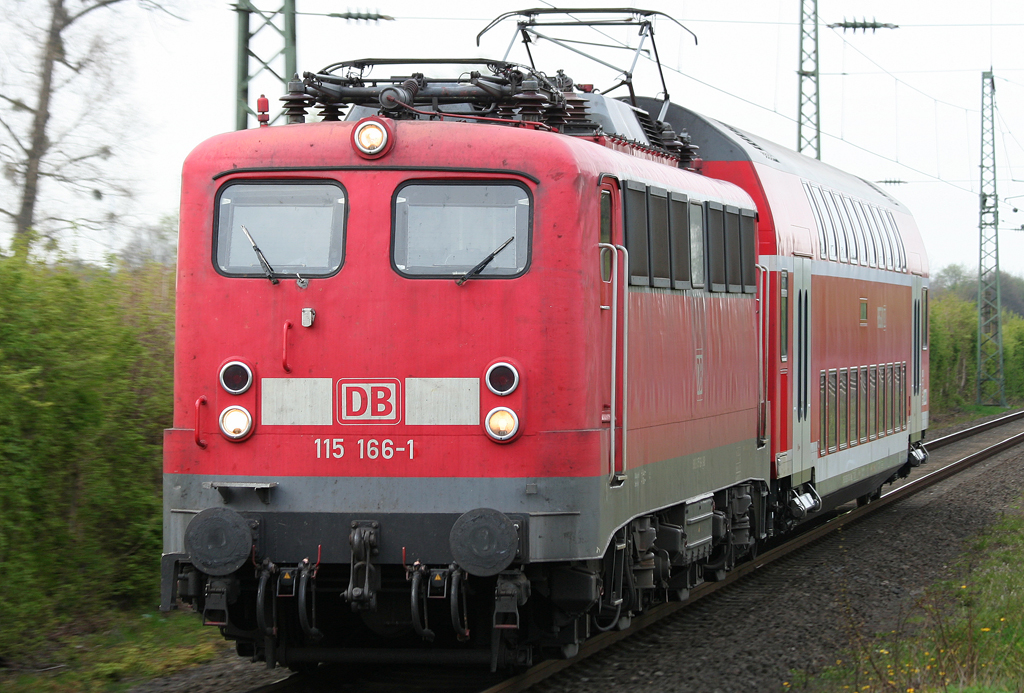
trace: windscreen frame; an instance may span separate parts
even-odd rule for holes
[[[348,227],[348,217],[351,205],[351,200],[348,191],[340,181],[332,179],[309,179],[305,178],[275,179],[232,178],[228,180],[218,189],[214,199],[213,221],[211,237],[211,261],[215,271],[222,276],[233,278],[266,278],[266,271],[257,262],[252,272],[233,271],[222,266],[219,256],[222,242],[222,233],[221,229],[223,197],[233,186],[331,186],[340,191],[340,196],[343,200],[341,222],[334,221],[326,271],[301,271],[297,273],[304,278],[326,278],[338,274],[345,265]],[[285,278],[295,274],[294,265],[276,266],[273,257],[266,257],[273,270],[276,278]],[[255,229],[249,229],[257,245],[266,254],[267,250],[260,245],[262,241]],[[333,230],[338,230],[337,239],[333,234]],[[333,267],[336,252],[337,267]],[[290,268],[284,271],[282,267]],[[252,250],[254,259],[256,254]]]
[[[536,206],[533,191],[525,184],[517,180],[500,178],[458,179],[459,180],[430,178],[403,180],[397,185],[391,199],[389,214],[390,222],[389,261],[394,272],[403,278],[412,279],[457,279],[461,274],[456,272],[431,274],[423,273],[411,273],[399,267],[396,261],[396,252],[398,236],[398,200],[402,191],[412,186],[474,186],[515,187],[524,193],[529,203],[525,237],[527,244],[525,260],[522,269],[514,273],[506,274],[489,274],[484,271],[474,276],[474,280],[513,279],[523,276],[529,271],[532,263],[533,239]],[[480,262],[487,258],[487,252],[478,257]],[[519,246],[519,237],[517,231],[515,245]],[[474,266],[465,267],[466,273]]]

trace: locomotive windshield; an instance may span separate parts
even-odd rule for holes
[[[395,228],[393,246],[393,264],[402,275],[424,277],[448,277],[464,275],[512,238],[476,276],[481,278],[518,276],[525,270],[528,262],[531,209],[529,193],[517,184],[420,184],[405,185],[396,194],[394,206]]]
[[[217,228],[215,255],[218,269],[225,275],[252,277],[266,275],[259,258],[242,227],[247,229],[277,276],[324,276],[332,274],[340,268],[342,260],[346,195],[338,184],[323,182],[284,183],[272,182],[230,184],[221,190],[217,206]]]

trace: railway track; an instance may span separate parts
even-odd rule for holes
[[[935,439],[926,445],[931,457],[927,464],[914,470],[910,477],[895,484],[879,499],[863,507],[846,506],[832,519],[734,569],[723,581],[703,584],[691,591],[688,601],[660,605],[633,619],[630,629],[605,633],[591,638],[582,645],[578,656],[570,660],[546,660],[515,676],[499,679],[469,670],[452,669],[441,672],[420,667],[394,667],[389,669],[386,681],[374,676],[341,681],[331,667],[322,667],[322,673],[311,677],[292,676],[271,685],[254,689],[249,693],[324,693],[328,691],[359,691],[394,690],[397,681],[403,690],[446,691],[473,693],[519,693],[561,672],[576,666],[590,657],[664,620],[682,609],[689,609],[754,572],[821,540],[842,528],[857,522],[1002,452],[1024,443],[1024,411],[1020,411]]]

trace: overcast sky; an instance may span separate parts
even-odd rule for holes
[[[822,160],[872,181],[902,180],[887,190],[910,207],[925,238],[933,271],[955,261],[977,267],[981,73],[992,66],[996,77],[998,187],[1001,199],[1001,266],[1024,276],[1024,231],[1024,187],[1024,1],[998,0],[970,4],[948,0],[820,0],[820,41]],[[229,4],[179,0],[176,9],[184,22],[160,13],[125,10],[110,15],[129,39],[131,69],[126,75],[123,106],[134,110],[133,124],[143,128],[122,161],[138,182],[144,214],[154,218],[176,210],[181,162],[190,150],[207,137],[234,128],[237,19]],[[799,0],[724,0],[710,3],[641,2],[639,6],[671,14],[697,35],[699,43],[667,21],[659,20],[656,35],[672,101],[793,148],[796,141]],[[393,16],[396,20],[371,23],[325,18],[317,13],[367,10],[332,0],[298,0],[298,70],[315,71],[329,63],[366,57],[502,57],[512,38],[515,22],[507,21],[484,36],[480,48],[475,45],[476,34],[501,12],[546,4],[542,1],[481,3],[393,0],[369,9]],[[614,84],[614,72],[543,43],[534,48],[539,67],[550,74],[563,67],[575,80],[607,87]],[[864,18],[900,25],[898,29],[864,33],[826,28],[828,23]],[[639,94],[660,91],[653,65],[642,60],[635,71]],[[636,42],[636,33],[623,30],[575,36],[593,42]],[[250,90],[252,105],[262,89],[274,103],[284,90],[268,78]],[[628,68],[629,52],[594,49],[606,60]],[[253,42],[265,55],[274,38],[265,29]],[[282,0],[256,0],[257,7],[278,8]],[[526,57],[518,45],[508,59],[525,63]],[[576,2],[580,6],[596,6],[600,2]]]

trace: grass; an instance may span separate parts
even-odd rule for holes
[[[942,435],[941,430],[937,430],[974,422],[985,417],[1007,414],[1016,410],[1015,406],[1006,407],[982,405],[967,404],[941,412],[929,412],[929,439]]]
[[[13,663],[9,669],[0,669],[0,689],[8,693],[115,693],[125,690],[139,680],[168,675],[176,671],[214,658],[227,647],[216,629],[202,627],[199,619],[192,613],[174,612],[170,614],[122,612],[111,615],[101,628],[96,628],[85,634],[71,632],[55,635],[48,650],[31,666]]]
[[[833,665],[813,676],[798,672],[782,687],[788,691],[824,692],[859,691],[863,693],[1024,693],[1024,514],[1018,506],[977,539],[967,555],[972,558],[962,566],[962,578],[933,585],[901,615],[896,630],[874,637],[854,636],[855,646]]]

